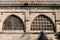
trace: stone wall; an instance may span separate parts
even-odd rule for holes
[[[38,40],[38,38],[39,38],[40,34],[32,34],[36,32],[36,33],[40,33],[40,31],[32,31],[30,30],[31,23],[32,21],[36,16],[43,14],[49,16],[52,20],[54,22],[55,25],[55,18],[56,20],[60,20],[60,10],[45,9],[43,10],[43,9],[31,9],[30,11],[29,9],[0,9],[0,40]],[[3,23],[5,19],[10,15],[12,15],[12,14],[17,16],[22,19],[23,22],[24,22],[26,28],[25,30],[26,32],[25,33],[23,31],[15,31],[13,30],[13,31],[9,31],[10,30],[6,31],[6,30],[2,30]],[[53,39],[52,40],[55,40],[55,37],[54,34],[46,34],[46,36],[48,37],[49,40]],[[57,32],[60,32],[60,25],[58,24],[60,21],[58,22],[58,21],[56,22],[56,30],[57,30]],[[25,22],[25,21],[27,21]],[[30,34],[30,33],[32,33]],[[56,15],[55,15],[56,14]],[[26,23],[26,24],[25,23]],[[52,33],[52,32],[51,32]]]

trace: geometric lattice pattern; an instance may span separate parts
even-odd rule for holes
[[[53,32],[53,25],[51,21],[47,16],[43,15],[40,15],[36,17],[33,21],[31,26],[31,30],[35,30],[33,31],[38,30],[43,30],[41,31],[45,30],[43,31],[48,31],[52,30]]]
[[[23,25],[21,21],[18,17],[11,15],[7,17],[3,24],[3,26],[2,30],[23,30]]]

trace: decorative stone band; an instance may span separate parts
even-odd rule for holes
[[[31,4],[60,4],[60,0],[0,0],[0,4],[2,5],[3,4],[22,4],[26,3]]]

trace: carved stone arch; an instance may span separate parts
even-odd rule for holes
[[[52,31],[56,32],[56,28],[54,24],[54,23],[51,18],[47,16],[42,14],[43,15],[38,15],[33,21],[31,25],[31,30],[32,30],[36,31],[34,30],[40,31],[38,30],[47,31],[53,30]]]
[[[24,30],[25,32],[25,26],[21,18],[15,15],[9,15],[5,20],[3,23],[2,30]]]

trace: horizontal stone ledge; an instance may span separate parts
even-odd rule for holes
[[[12,7],[60,7],[60,4],[30,4],[26,3],[24,4],[0,4],[0,7],[6,7],[4,6],[9,7],[9,6]]]
[[[15,32],[0,32],[0,34],[41,34],[41,32],[25,32],[21,33]],[[43,32],[46,34],[54,34],[54,32]]]

